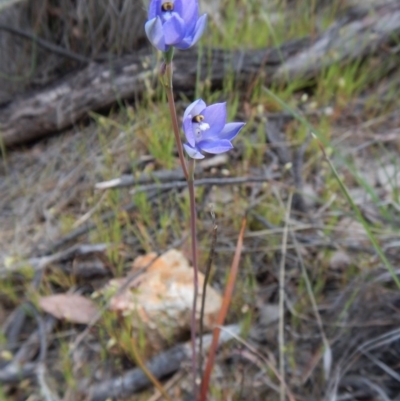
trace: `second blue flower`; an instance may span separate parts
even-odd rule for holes
[[[191,158],[198,159],[204,158],[202,151],[213,154],[218,154],[226,152],[233,148],[231,142],[236,136],[245,124],[240,122],[226,123],[227,112],[226,111],[226,103],[218,103],[208,106],[201,98],[189,105],[184,114],[183,119],[183,129],[188,143],[183,145],[186,151]]]

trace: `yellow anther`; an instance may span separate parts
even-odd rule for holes
[[[193,124],[195,121],[196,123],[200,123],[204,120],[204,116],[202,115],[197,115],[193,117],[192,120]]]
[[[174,6],[173,2],[166,2],[164,3],[163,3],[161,7],[162,9],[162,11],[172,11],[174,10]]]

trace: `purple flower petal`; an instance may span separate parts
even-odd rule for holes
[[[199,150],[190,146],[187,144],[183,144],[183,146],[185,150],[189,156],[190,157],[196,159],[203,159],[205,156],[201,154]]]
[[[186,37],[180,42],[174,45],[174,47],[181,50],[185,50],[191,47],[192,43],[192,41],[191,37]]]
[[[226,103],[217,103],[207,107],[207,108],[202,111],[202,115],[204,116],[204,122],[210,125],[210,129],[203,133],[203,139],[217,139],[219,134],[225,126],[226,120]]]
[[[230,141],[236,137],[236,136],[246,123],[242,123],[236,122],[234,123],[229,123],[225,125],[225,126],[219,135],[218,134],[219,139],[225,139]]]
[[[187,140],[190,146],[194,147],[196,143],[195,140],[195,134],[193,130],[193,125],[190,117],[183,120],[183,130],[185,134]]]
[[[175,45],[174,46],[179,49],[184,50],[188,49],[189,48],[195,44],[199,40],[203,33],[205,29],[207,22],[207,14],[202,15],[197,21],[196,25],[193,32],[192,32],[187,36],[179,43]],[[189,32],[191,31],[186,31]]]
[[[206,27],[207,23],[207,14],[204,14],[198,19],[195,26],[194,33],[191,46],[195,44],[199,40],[203,33]]]
[[[145,26],[145,30],[148,38],[152,45],[158,49],[164,52],[168,49],[168,46],[166,46],[164,37],[163,28],[160,17],[156,17],[146,22]]]
[[[222,140],[209,141],[205,140],[201,141],[197,144],[197,147],[202,150],[212,154],[216,154],[223,153],[232,149],[233,147],[229,140],[222,139]]]
[[[185,22],[186,25],[186,21],[184,17],[184,11],[185,7],[186,7],[185,0],[175,0],[171,2],[175,3],[174,4],[174,12],[176,12]],[[186,0],[186,1],[190,3],[192,1],[188,1]],[[172,0],[164,0],[166,1],[170,1]]]
[[[181,16],[184,20],[186,24],[187,28],[187,32],[190,33],[193,31],[197,21],[198,17],[198,1],[196,0],[192,1],[188,0],[186,0],[183,5],[182,10],[180,14]]]
[[[150,20],[158,16],[160,16],[161,12],[161,0],[152,0],[150,3],[148,11],[148,20]]]
[[[185,34],[185,24],[183,20],[177,13],[173,13],[173,14],[163,25],[163,29],[165,41],[166,45],[173,45],[181,41]]]
[[[206,107],[206,103],[201,99],[198,99],[189,105],[186,109],[184,113],[183,119],[185,120],[188,116],[189,114],[193,117],[197,115],[201,114]]]

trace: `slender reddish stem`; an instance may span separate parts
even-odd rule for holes
[[[197,364],[196,341],[196,314],[197,310],[198,284],[197,244],[196,227],[196,217],[197,217],[195,201],[194,180],[195,161],[190,158],[189,165],[189,172],[187,167],[182,145],[177,117],[173,92],[172,75],[173,77],[172,56],[170,54],[170,59],[165,66],[165,73],[166,79],[163,80],[167,95],[175,139],[181,164],[188,186],[190,203],[190,220],[191,234],[192,256],[192,261],[194,273],[194,277],[193,281],[194,289],[193,306],[191,318],[191,335],[192,357],[193,390],[194,400],[197,396]]]
[[[168,101],[170,113],[172,121],[173,129],[179,157],[181,164],[186,179],[187,181],[189,177],[183,150],[183,148],[180,136],[180,132],[177,117],[175,104],[173,90],[172,78],[173,74],[173,70],[172,61],[166,64],[166,71],[165,69],[166,80],[164,84],[166,90]]]

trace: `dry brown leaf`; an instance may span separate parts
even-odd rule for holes
[[[94,303],[89,299],[77,294],[70,294],[58,294],[42,297],[39,300],[39,304],[42,310],[52,315],[58,319],[67,320],[74,323],[83,324],[87,324],[98,314],[98,309]]]

